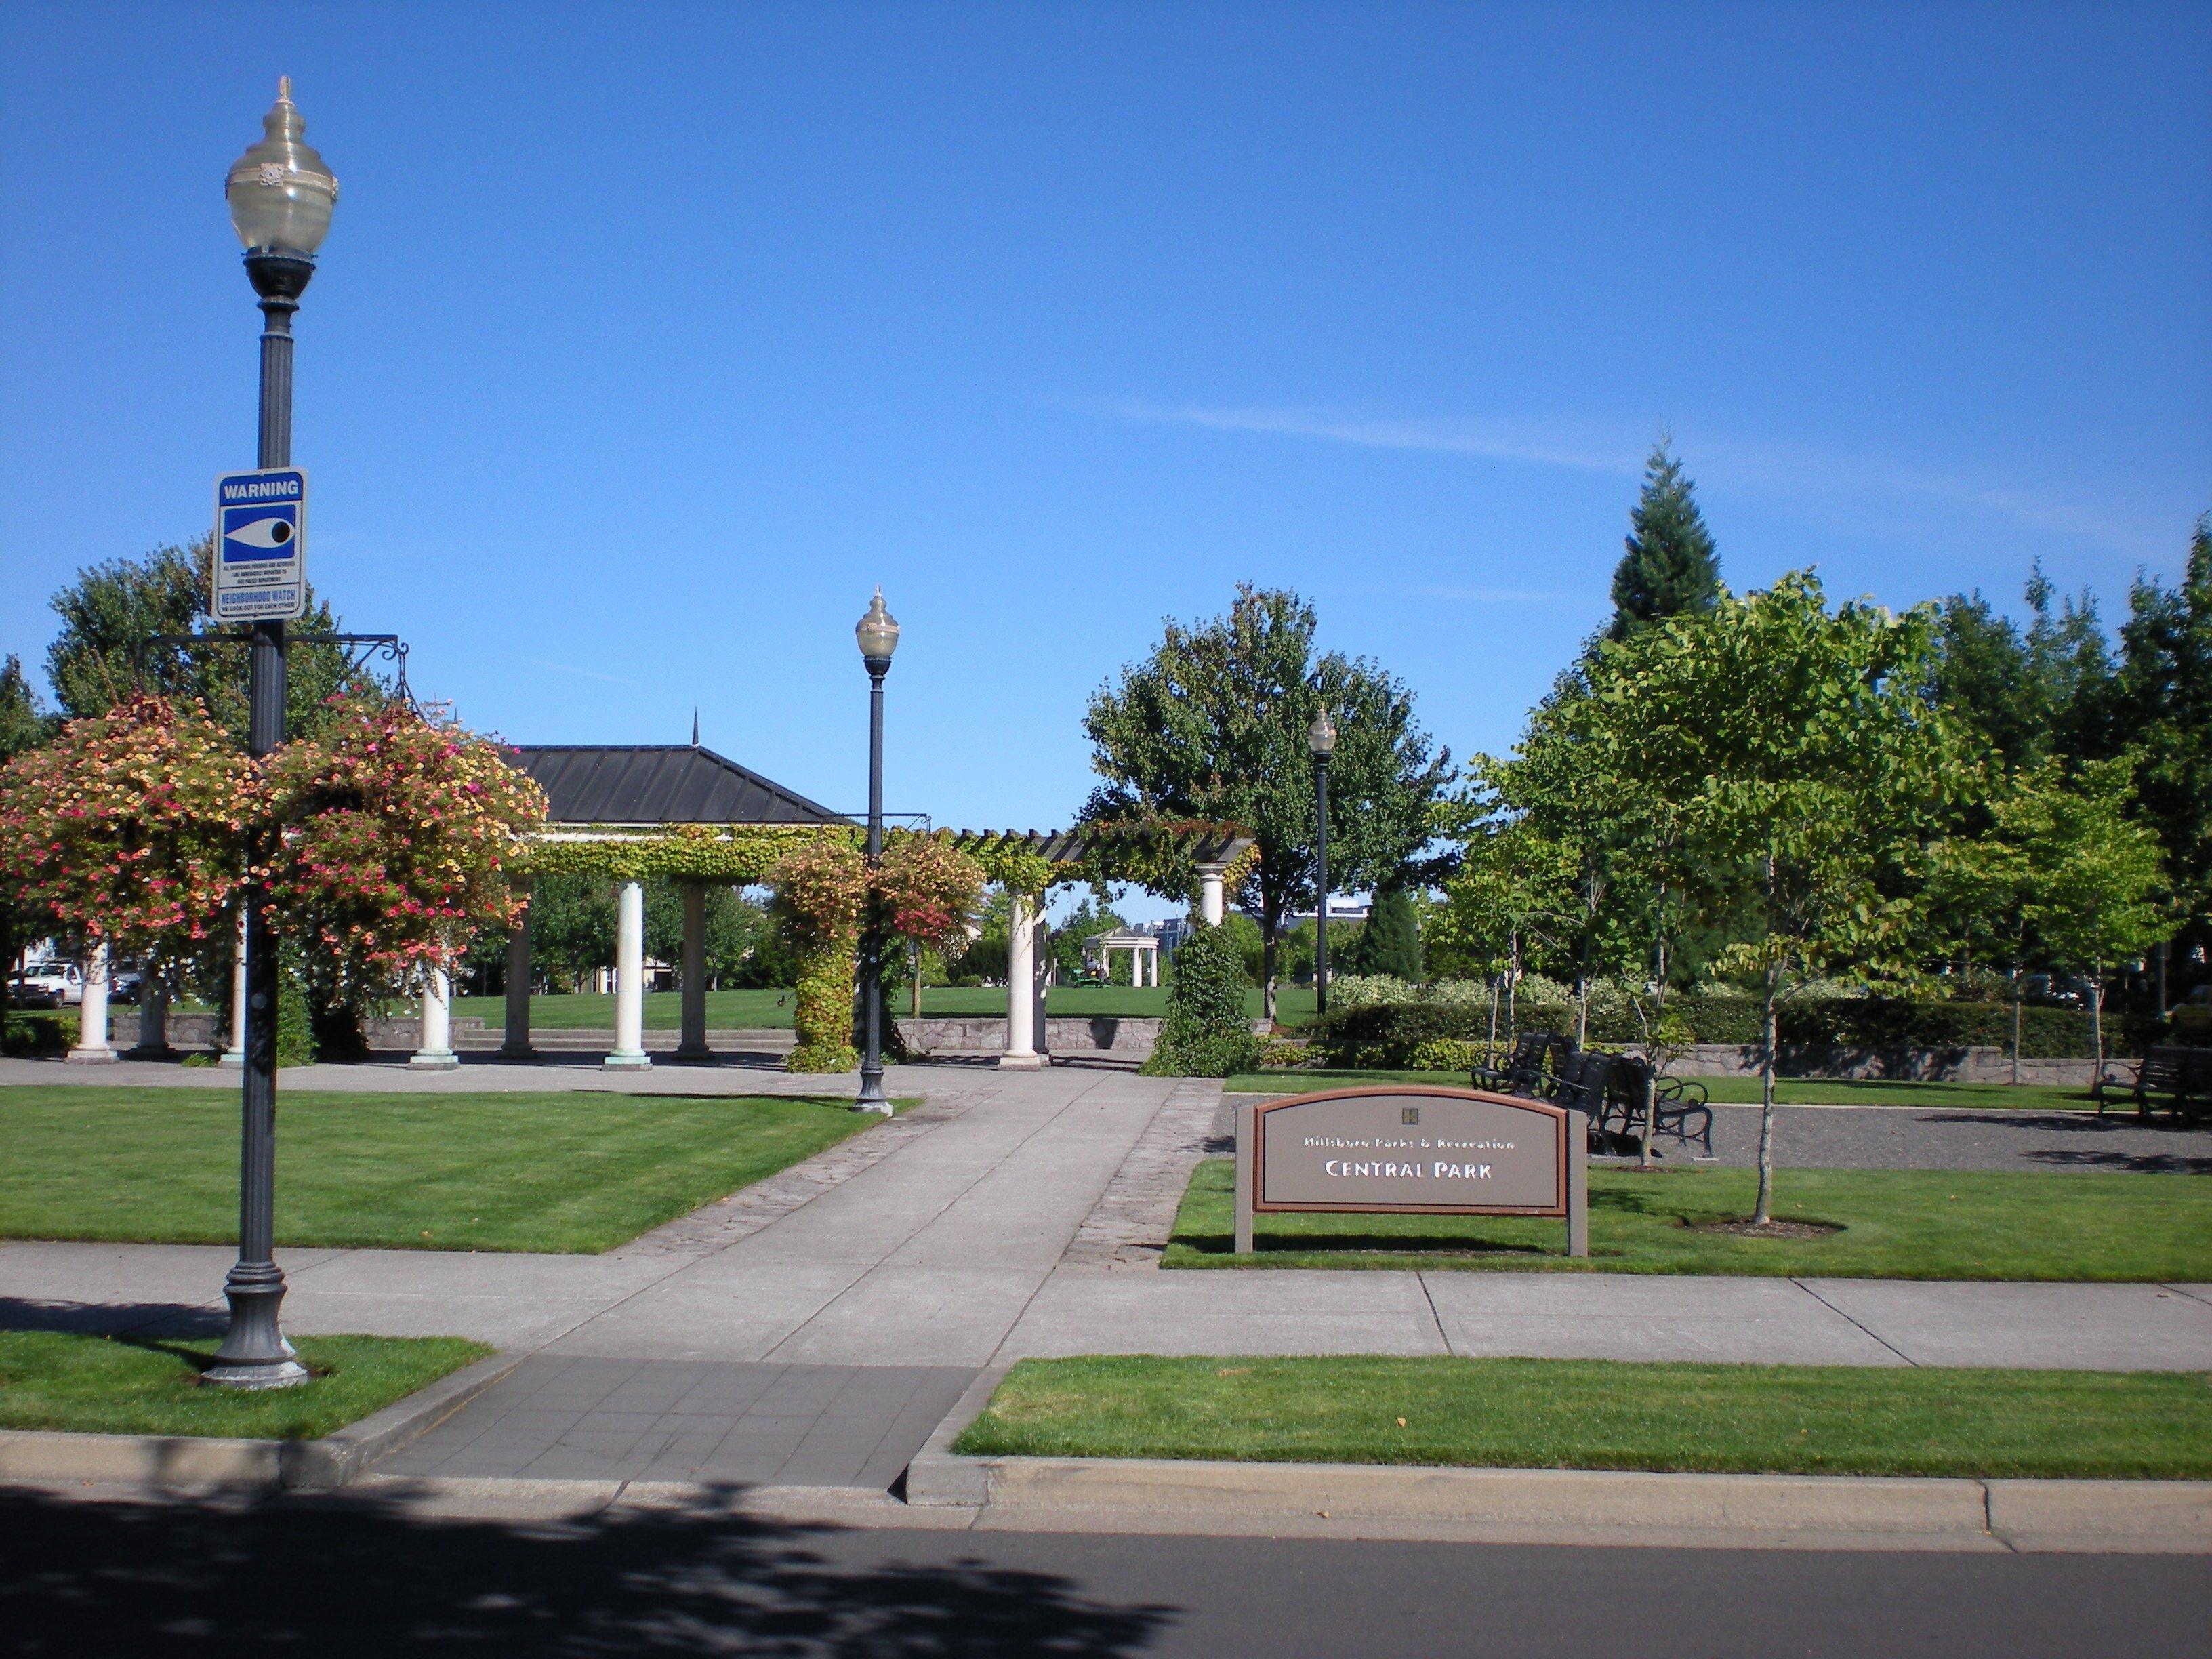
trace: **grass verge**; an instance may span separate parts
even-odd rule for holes
[[[1701,1229],[1749,1215],[1756,1188],[1753,1171],[1710,1168],[1651,1171],[1596,1168],[1590,1172],[1590,1255],[1565,1257],[1563,1222],[1509,1218],[1269,1213],[1257,1217],[1253,1255],[1232,1254],[1233,1161],[1212,1158],[1195,1167],[1162,1264],[1175,1268],[1504,1269],[1952,1279],[2194,1281],[2212,1278],[2212,1181],[2185,1175],[1786,1169],[1776,1176],[1776,1219],[1828,1224],[1839,1230],[1818,1238],[1747,1237]]]
[[[458,1338],[397,1338],[347,1335],[298,1338],[295,1344],[313,1379],[295,1388],[266,1392],[244,1392],[199,1383],[199,1373],[210,1361],[220,1339],[125,1340],[63,1333],[0,1331],[0,1428],[266,1439],[313,1439],[355,1422],[493,1352],[485,1345]]]
[[[597,1253],[764,1178],[883,1120],[848,1111],[842,1100],[629,1094],[611,1091],[416,1096],[286,1091],[277,1134],[276,1224],[280,1245]],[[235,1084],[228,1089],[97,1087],[40,1085],[0,1088],[0,1237],[222,1243],[236,1238],[239,1109]]]
[[[1850,1079],[1778,1079],[1777,1103],[1795,1105],[1856,1105],[2039,1110],[2094,1109],[2087,1087]],[[1239,1073],[1224,1081],[1224,1092],[1274,1096],[1318,1091],[1370,1082],[1419,1084],[1461,1089],[1469,1086],[1467,1073],[1406,1070],[1340,1069]],[[1757,1104],[1762,1097],[1758,1077],[1712,1077],[1699,1079],[1713,1103]]]
[[[1114,1356],[1021,1362],[1001,1383],[987,1410],[955,1444],[960,1454],[1672,1471],[2006,1478],[2212,1479],[2212,1380],[2201,1373],[1786,1366],[1369,1357],[1223,1358]]]

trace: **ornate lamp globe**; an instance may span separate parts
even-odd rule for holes
[[[328,231],[338,184],[316,150],[304,142],[305,124],[291,98],[289,77],[283,77],[275,105],[264,118],[264,134],[260,141],[248,147],[227,175],[226,193],[234,225],[249,254],[289,254],[311,259]]]
[[[1325,759],[1333,754],[1337,744],[1339,732],[1325,709],[1312,722],[1308,733],[1310,751],[1316,757]]]
[[[881,592],[878,586],[871,607],[855,627],[856,640],[864,659],[872,667],[880,663],[886,669],[893,655],[900,635],[900,627],[886,609]]]

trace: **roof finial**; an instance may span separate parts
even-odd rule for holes
[[[696,749],[700,744],[699,713],[696,705],[695,707],[691,740],[692,746]]]
[[[283,103],[292,102],[290,79],[288,76],[280,76],[278,101]]]

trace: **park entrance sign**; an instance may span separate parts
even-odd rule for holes
[[[307,481],[304,469],[283,467],[228,475],[217,478],[214,567],[210,614],[217,621],[266,622],[296,620],[305,614],[307,586],[304,568]]]
[[[1281,1212],[1549,1217],[1566,1220],[1570,1255],[1587,1255],[1587,1131],[1581,1114],[1549,1103],[1481,1091],[1379,1085],[1296,1097],[1237,1108],[1235,1249],[1250,1252],[1255,1214]]]

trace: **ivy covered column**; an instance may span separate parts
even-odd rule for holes
[[[1008,1008],[1006,1045],[998,1064],[1005,1069],[1037,1069],[1042,1062],[1034,1045],[1036,996],[1034,902],[1026,892],[1010,892],[1007,986]]]
[[[623,882],[619,890],[616,972],[616,1036],[614,1050],[604,1060],[604,1068],[615,1070],[645,1069],[652,1064],[642,1045],[642,1024],[644,904],[641,883],[633,880]]]

